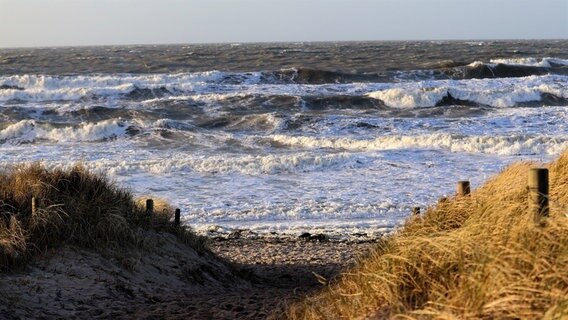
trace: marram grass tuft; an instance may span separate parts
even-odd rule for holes
[[[138,237],[143,236],[140,230],[149,229],[173,233],[198,250],[204,250],[203,242],[200,238],[181,228],[175,228],[169,220],[172,208],[159,201],[156,212],[151,218],[143,206],[135,201],[129,191],[116,187],[103,176],[92,174],[79,165],[67,170],[54,169],[50,170],[39,164],[32,164],[13,167],[0,172],[0,271],[10,269],[22,265],[35,255],[40,254],[51,248],[63,245],[75,245],[86,248],[106,250],[110,247],[127,249],[140,243]],[[37,199],[36,211],[32,214],[32,196]]]
[[[377,245],[376,249],[351,270],[345,272],[323,291],[289,306],[286,317],[294,319],[568,319],[568,151],[548,166],[550,173],[550,215],[543,224],[537,225],[529,212],[527,182],[529,169],[536,164],[522,163],[511,166],[466,197],[455,197],[428,209],[422,217],[411,217],[403,228]]]

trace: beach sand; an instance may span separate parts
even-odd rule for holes
[[[34,261],[21,271],[5,274],[0,279],[0,319],[56,318],[173,319],[260,319],[280,316],[282,309],[290,299],[295,299],[322,287],[327,280],[335,276],[343,269],[355,262],[355,257],[365,253],[372,246],[372,242],[354,242],[314,241],[294,239],[225,239],[209,240],[208,246],[215,255],[198,253],[169,234],[150,232],[145,236],[144,250],[129,250],[127,254],[121,253],[120,258],[111,250],[102,254],[98,252],[72,247],[64,247],[49,252]],[[222,263],[223,258],[231,263]]]
[[[241,295],[238,299],[244,299],[245,303],[241,303],[238,309],[244,308],[241,313],[228,314],[230,318],[262,319],[269,315],[277,316],[289,300],[300,298],[310,292],[322,288],[326,282],[339,274],[342,270],[355,263],[357,257],[369,251],[374,244],[370,242],[331,242],[307,241],[292,239],[279,240],[275,239],[236,239],[238,240],[218,241],[211,243],[212,250],[218,255],[236,263],[246,270],[251,272],[253,285],[250,291],[241,291],[236,295]]]

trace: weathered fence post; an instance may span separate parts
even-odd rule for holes
[[[529,209],[534,217],[535,221],[539,221],[543,217],[548,217],[549,213],[549,178],[548,169],[544,168],[532,168],[529,172],[528,178],[529,200]]]
[[[31,206],[32,216],[35,216],[39,207],[39,199],[35,197],[32,197]]]
[[[181,211],[178,207],[175,211],[174,224],[175,227],[179,227],[180,225],[180,219]]]
[[[147,199],[146,202],[146,212],[149,217],[153,216],[154,206],[154,201],[151,199]]]
[[[420,207],[413,207],[412,211],[413,215],[420,215],[421,211]]]
[[[471,191],[470,182],[468,181],[458,181],[457,186],[457,195],[460,196],[466,196],[470,195]]]

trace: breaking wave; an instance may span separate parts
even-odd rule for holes
[[[547,154],[552,155],[557,154],[568,147],[568,136],[552,136],[542,135],[538,136],[528,135],[494,136],[467,136],[445,133],[433,134],[407,136],[401,135],[385,136],[369,140],[360,140],[345,138],[323,138],[304,136],[273,135],[264,139],[268,142],[286,146],[312,149],[323,148],[348,151],[375,151],[418,148],[435,149],[442,149],[452,152],[483,153],[501,155],[524,155]]]
[[[512,59],[493,59],[488,63],[477,61],[464,66],[448,68],[442,70],[442,74],[447,75],[453,79],[474,79],[497,78],[504,78],[523,77],[550,74],[568,75],[568,60],[564,59],[552,58],[534,59],[536,58],[514,58]]]
[[[7,127],[0,131],[0,143],[6,143],[18,144],[25,143],[32,143],[38,141],[65,142],[93,142],[111,140],[127,135],[132,129],[125,120],[117,119],[113,119],[95,123],[85,123],[75,126],[58,126],[33,120],[23,120],[13,124],[8,125]]]
[[[255,155],[228,157],[224,156],[196,157],[190,155],[174,156],[168,159],[131,161],[117,162],[112,164],[101,162],[100,165],[110,168],[113,174],[129,174],[137,172],[150,172],[154,174],[163,174],[179,172],[196,172],[212,174],[228,173],[235,172],[248,175],[271,174],[307,172],[357,167],[361,167],[364,163],[357,158],[363,157],[347,153],[341,153],[326,155],[319,155],[306,152],[302,152],[289,155]]]
[[[481,106],[502,107],[510,107],[529,102],[542,102],[563,105],[568,103],[568,78],[564,76],[533,76],[520,79],[500,79],[445,81],[429,81],[414,83],[402,84],[396,87],[369,93],[369,97],[381,100],[388,106],[394,108],[409,108],[432,107],[454,101],[467,101]]]

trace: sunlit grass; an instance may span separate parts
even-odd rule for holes
[[[0,270],[5,270],[25,264],[30,258],[57,246],[66,245],[76,245],[84,248],[105,250],[112,247],[114,251],[127,250],[140,244],[143,231],[150,229],[161,232],[171,232],[198,250],[205,250],[202,239],[183,229],[174,227],[170,221],[173,209],[163,201],[155,200],[155,215],[149,216],[146,212],[143,201],[136,201],[128,191],[112,184],[103,176],[92,174],[79,165],[69,170],[49,170],[39,164],[13,167],[0,172]],[[36,212],[32,214],[32,197],[37,197],[38,205]]]
[[[543,225],[536,225],[528,209],[527,171],[535,164],[521,163],[511,166],[466,197],[456,197],[427,210],[423,217],[411,217],[400,231],[381,242],[372,253],[351,270],[345,272],[323,291],[288,307],[287,318],[297,319],[499,319],[566,319],[568,313],[568,152],[550,165],[551,205],[550,216]]]

